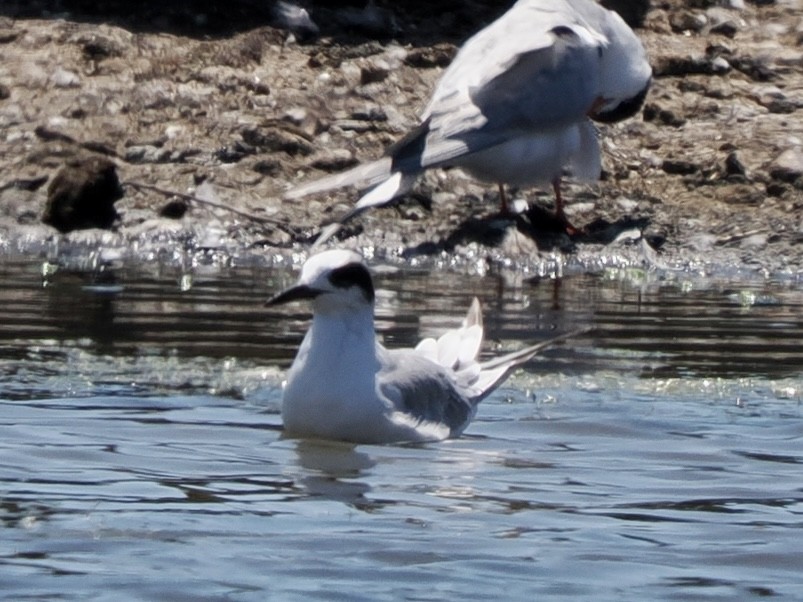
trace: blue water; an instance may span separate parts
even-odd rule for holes
[[[286,269],[253,266],[182,274],[167,268],[128,267],[109,274],[61,271],[43,276],[40,262],[8,259],[0,269],[0,303],[5,309],[0,341],[0,600],[487,600],[723,600],[803,598],[803,311],[803,289],[797,282],[753,281],[612,272],[595,276],[511,283],[502,275],[467,275],[379,267],[378,329],[388,346],[405,345],[458,323],[472,295],[479,295],[486,310],[487,352],[514,347],[575,326],[594,325],[593,333],[544,354],[482,404],[476,420],[461,439],[422,446],[356,446],[282,438],[279,412],[281,380],[309,317],[301,304],[277,312],[261,304],[294,276]]]

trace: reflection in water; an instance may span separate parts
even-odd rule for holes
[[[298,440],[295,447],[298,458],[298,465],[308,473],[300,479],[300,483],[308,495],[342,503],[361,509],[366,509],[370,505],[365,495],[370,491],[370,487],[364,482],[357,480],[364,475],[375,465],[375,461],[367,454],[357,451],[353,444],[315,440]]]
[[[665,275],[613,271],[601,276],[579,276],[530,282],[508,283],[504,276],[468,277],[442,272],[378,269],[377,327],[388,346],[413,345],[423,336],[436,335],[456,325],[475,294],[483,302],[488,343],[504,348],[531,342],[580,326],[593,325],[593,333],[546,352],[538,365],[541,371],[581,372],[607,370],[635,372],[647,377],[780,376],[798,374],[803,363],[803,290],[799,287],[764,281],[742,283],[677,276],[670,282]],[[4,319],[0,327],[0,357],[17,360],[76,348],[123,357],[143,353],[191,357],[232,358],[267,365],[289,365],[310,317],[306,307],[264,308],[264,301],[293,275],[273,268],[248,267],[191,276],[164,268],[148,271],[143,267],[96,273],[53,271],[43,280],[41,266],[28,260],[8,261],[0,265],[0,303],[4,308]]]

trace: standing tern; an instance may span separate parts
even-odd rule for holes
[[[313,300],[313,319],[289,371],[283,393],[282,414],[285,430],[289,435],[364,443],[383,443],[436,441],[459,436],[474,417],[478,403],[502,383],[515,367],[530,359],[542,348],[582,331],[573,332],[482,363],[476,359],[484,336],[479,301],[475,298],[461,327],[447,332],[438,339],[426,338],[413,349],[387,349],[377,340],[374,325],[374,289],[371,275],[359,253],[336,248],[313,255],[304,263],[298,283],[267,301],[270,306],[303,299]]]
[[[642,43],[620,16],[590,0],[519,0],[508,12],[466,41],[439,81],[417,127],[386,150],[382,158],[290,190],[284,196],[287,200],[350,185],[368,190],[341,220],[340,224],[369,207],[383,205],[409,191],[420,173],[429,168],[459,166],[478,180],[498,183],[503,211],[507,209],[504,184],[523,186],[551,184],[556,194],[556,216],[570,232],[574,230],[564,214],[559,180],[565,172],[582,181],[597,181],[602,166],[596,130],[590,120],[608,123],[623,120],[638,112],[650,87],[652,72]]]

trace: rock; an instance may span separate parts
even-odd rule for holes
[[[281,151],[293,156],[300,155],[306,156],[311,154],[314,149],[313,145],[299,132],[294,132],[287,129],[275,127],[263,130],[254,127],[250,127],[243,130],[241,135],[245,143],[254,147],[268,151]]]
[[[675,159],[665,159],[662,164],[662,168],[665,173],[676,175],[690,175],[700,171],[700,167],[696,164],[690,161]]]
[[[677,115],[672,111],[667,109],[663,109],[654,103],[647,103],[643,110],[643,119],[648,122],[655,121],[661,124],[676,127],[680,127],[686,123],[686,119]]]
[[[351,119],[365,121],[380,122],[384,122],[388,121],[388,114],[382,107],[375,105],[369,105],[351,112],[349,116]]]
[[[293,107],[284,111],[281,117],[281,119],[297,126],[301,126],[307,118],[308,114],[308,110],[302,107]]]
[[[769,173],[773,179],[785,182],[794,182],[803,175],[803,148],[799,147],[794,147],[783,152],[773,161],[769,167]]]
[[[281,172],[282,166],[279,160],[272,158],[266,158],[255,161],[251,167],[253,171],[266,176],[276,176]]]
[[[123,191],[118,178],[115,164],[107,159],[99,157],[70,160],[55,176],[48,187],[47,202],[41,221],[63,232],[69,232],[76,229],[97,228],[109,229],[118,216],[113,204],[123,196]]]
[[[389,76],[391,71],[389,66],[386,61],[380,61],[372,61],[364,65],[360,69],[360,84],[363,85],[384,81]]]
[[[679,76],[698,74],[711,74],[717,72],[714,67],[710,58],[703,56],[665,56],[656,58],[653,62],[653,72],[656,77]]]
[[[345,149],[333,149],[331,150],[323,150],[313,155],[310,162],[310,166],[328,172],[337,172],[356,165],[358,162],[352,151]]]
[[[725,171],[727,175],[733,175],[746,176],[747,172],[745,167],[734,150],[727,155],[725,162]]]
[[[771,67],[766,64],[764,59],[755,57],[745,56],[732,57],[729,62],[733,68],[743,73],[755,81],[765,82],[777,79],[778,75]]]
[[[450,64],[457,50],[454,44],[440,43],[430,47],[418,48],[410,50],[405,56],[403,61],[406,65],[417,68],[445,68]]]
[[[171,219],[179,219],[184,216],[189,208],[188,202],[182,199],[171,200],[162,207],[159,213],[160,216]]]
[[[674,32],[683,32],[687,31],[696,32],[700,32],[708,24],[708,20],[704,14],[688,11],[681,11],[683,12],[673,14],[670,18],[670,24]]]
[[[4,100],[9,98],[11,94],[10,88],[7,85],[0,83],[0,100]]]
[[[737,14],[730,10],[720,7],[714,7],[706,11],[706,16],[709,23],[709,32],[722,35],[732,38],[740,30],[744,28],[746,24]]]
[[[50,76],[49,81],[55,86],[59,88],[66,88],[79,87],[81,82],[79,76],[74,72],[61,67],[57,67]]]
[[[726,73],[731,70],[731,66],[729,62],[722,56],[714,57],[710,63],[711,67],[712,73],[718,74],[722,74]]]
[[[122,56],[123,52],[123,48],[120,43],[106,36],[93,33],[89,36],[83,37],[79,40],[84,57],[88,60],[98,62],[108,58]]]
[[[134,164],[157,163],[165,163],[171,161],[171,151],[151,145],[131,145],[125,149],[124,159],[128,162]]]

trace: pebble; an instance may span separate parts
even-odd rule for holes
[[[780,180],[786,182],[793,182],[803,175],[803,148],[799,147],[793,147],[782,152],[769,166],[769,172],[773,179]]]
[[[670,19],[670,24],[673,30],[677,32],[689,31],[694,32],[699,32],[707,25],[708,21],[705,15],[701,13],[697,13],[689,11],[684,11],[673,15]]]
[[[57,67],[50,76],[50,82],[55,86],[59,88],[64,88],[79,87],[81,83],[79,76],[75,72],[59,67]]]
[[[733,38],[737,32],[745,27],[746,23],[736,14],[732,11],[721,7],[712,7],[705,12],[709,23],[709,32],[723,35]]]
[[[338,172],[353,166],[358,162],[351,150],[341,149],[322,150],[312,156],[309,165],[318,169],[329,172]]]

